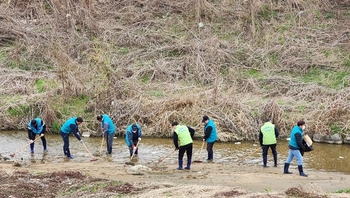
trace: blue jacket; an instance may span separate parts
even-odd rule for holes
[[[216,125],[215,124],[213,120],[209,119],[208,123],[205,125],[204,130],[204,135],[205,133],[204,139],[205,139],[207,143],[212,143],[216,141],[217,139]],[[209,127],[211,127],[211,131],[208,132],[207,129]]]
[[[304,133],[303,135],[303,130],[298,126],[294,126],[291,132],[289,145],[295,148],[301,149],[296,139],[295,134],[300,133],[301,137],[301,141],[303,139]]]
[[[61,128],[61,132],[68,134],[76,132],[78,132],[78,126],[76,122],[77,117],[73,117],[69,119],[63,124],[63,126]]]
[[[116,132],[116,128],[113,122],[108,115],[104,114],[102,116],[102,120],[101,124],[103,129],[103,132],[108,134],[112,134]]]
[[[137,142],[136,145],[134,141],[133,143],[133,138],[132,125],[134,124],[132,124],[128,126],[126,130],[126,134],[125,139],[127,146],[130,147],[134,145],[136,146]],[[140,125],[136,124],[137,128],[138,138],[141,138],[142,134],[142,131]]]
[[[37,134],[41,134],[43,132],[43,128],[45,124],[44,124],[40,118],[35,118],[35,119],[37,123],[37,127],[35,127],[31,125],[31,120],[28,124],[28,129],[32,131],[33,133]]]

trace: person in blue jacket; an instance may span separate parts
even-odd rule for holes
[[[204,122],[204,134],[203,141],[206,141],[207,143],[207,148],[208,155],[207,162],[212,162],[213,160],[213,146],[217,139],[217,135],[216,126],[213,120],[208,117],[209,116],[204,115],[202,121],[203,124]]]
[[[136,124],[132,124],[127,127],[126,132],[125,140],[128,147],[129,148],[130,156],[134,155],[132,154],[138,155],[138,147],[136,147],[136,146],[141,139],[142,135],[142,131],[140,125]]]
[[[303,157],[301,153],[302,150],[302,153],[305,149],[304,145],[302,143],[304,136],[303,130],[305,130],[306,125],[304,121],[300,120],[302,121],[298,121],[296,126],[294,126],[290,134],[289,149],[289,153],[286,161],[284,167],[284,174],[291,174],[293,173],[288,171],[289,167],[290,164],[294,157],[296,158],[298,166],[299,174],[301,176],[307,177],[307,174],[304,173],[302,163],[303,165]]]
[[[41,141],[42,139],[43,149],[45,153],[48,152],[47,147],[47,143],[44,134],[46,131],[46,126],[44,122],[39,118],[35,118],[28,123],[27,132],[28,130],[28,136],[30,143],[30,152],[33,153],[34,153],[34,142],[36,135],[40,135]]]
[[[78,126],[83,122],[83,119],[80,117],[72,117],[65,122],[61,128],[60,133],[62,137],[64,143],[63,148],[64,155],[68,157],[66,158],[73,159],[73,157],[70,152],[69,145],[69,136],[72,132],[81,144],[83,141],[80,136],[79,134],[79,130]]]
[[[113,122],[109,116],[105,114],[101,115],[98,115],[97,118],[98,121],[101,122],[102,127],[103,131],[103,136],[106,137],[107,153],[109,155],[113,154],[112,153],[112,148],[114,136],[115,136],[116,128]]]

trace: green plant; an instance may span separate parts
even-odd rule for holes
[[[347,56],[349,57],[345,57],[343,62],[343,66],[350,67],[350,55]]]
[[[346,189],[341,189],[334,192],[336,193],[350,193],[350,188]]]
[[[150,79],[150,78],[149,74],[145,73],[141,76],[141,81],[144,83],[148,83]]]
[[[270,62],[271,63],[275,65],[279,64],[278,63],[278,54],[274,53],[270,53],[272,54],[269,54],[268,58]]]
[[[344,132],[343,131],[339,125],[335,123],[331,123],[329,126],[332,132],[332,134],[336,134]]]
[[[155,90],[151,90],[148,92],[150,96],[157,97],[157,98],[162,97],[163,97],[163,95],[162,91]]]
[[[255,69],[249,69],[247,72],[248,77],[254,77],[252,78],[256,77],[259,77],[260,75],[260,71]]]
[[[61,123],[60,125],[56,120],[55,122],[53,122],[51,126],[51,130],[54,132],[59,132],[61,127]]]
[[[12,116],[23,116],[29,113],[29,107],[21,104],[15,107],[10,107],[7,109],[8,113]]]
[[[327,11],[326,16],[327,19],[331,19],[335,17],[335,14],[332,12],[328,12]]]
[[[119,52],[123,54],[127,54],[129,51],[127,48],[123,47],[122,46],[119,50]]]
[[[37,79],[35,84],[36,84],[37,91],[40,93],[41,93],[45,92],[45,88],[43,86],[43,80],[42,79],[38,79],[38,81]]]
[[[329,49],[325,49],[324,48],[323,53],[327,59],[329,57],[331,53]]]

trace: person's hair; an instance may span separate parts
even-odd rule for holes
[[[76,120],[78,122],[83,122],[83,119],[81,117],[77,117]]]
[[[209,120],[209,117],[206,115],[204,115],[202,119],[202,122],[206,122],[204,121]]]
[[[172,123],[172,126],[177,126],[179,123],[175,121]]]
[[[301,120],[297,122],[297,126],[301,126],[305,124],[305,122]]]
[[[99,115],[96,117],[98,121],[101,121],[102,119],[102,115]]]
[[[37,123],[35,119],[34,118],[31,122],[31,125],[35,126]]]

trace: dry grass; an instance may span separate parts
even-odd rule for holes
[[[349,8],[346,0],[330,1],[325,0],[314,3],[293,0],[279,1],[266,0],[260,1],[204,1],[172,1],[138,0],[129,1],[53,0],[41,1],[11,0],[0,4],[0,63],[3,71],[0,77],[2,83],[0,97],[19,96],[19,99],[4,103],[0,109],[3,128],[21,128],[30,117],[40,115],[48,123],[63,122],[65,118],[74,114],[59,116],[62,112],[56,106],[64,106],[70,98],[86,95],[89,99],[86,107],[88,120],[102,112],[110,114],[121,133],[130,122],[140,122],[147,135],[170,136],[169,123],[176,120],[201,130],[201,117],[206,114],[213,118],[220,130],[220,140],[231,141],[245,139],[256,139],[258,128],[267,117],[271,117],[285,137],[300,118],[306,120],[309,133],[332,133],[332,126],[338,126],[341,133],[349,130],[349,78],[344,77],[341,87],[327,87],[316,81],[303,82],[301,78],[317,67],[330,72],[350,72],[344,63],[350,49],[348,28],[349,24]],[[59,85],[39,94],[35,88],[35,82],[39,79],[53,79]],[[15,117],[9,115],[9,108],[14,108],[21,104],[29,106],[32,110],[31,115]]]

